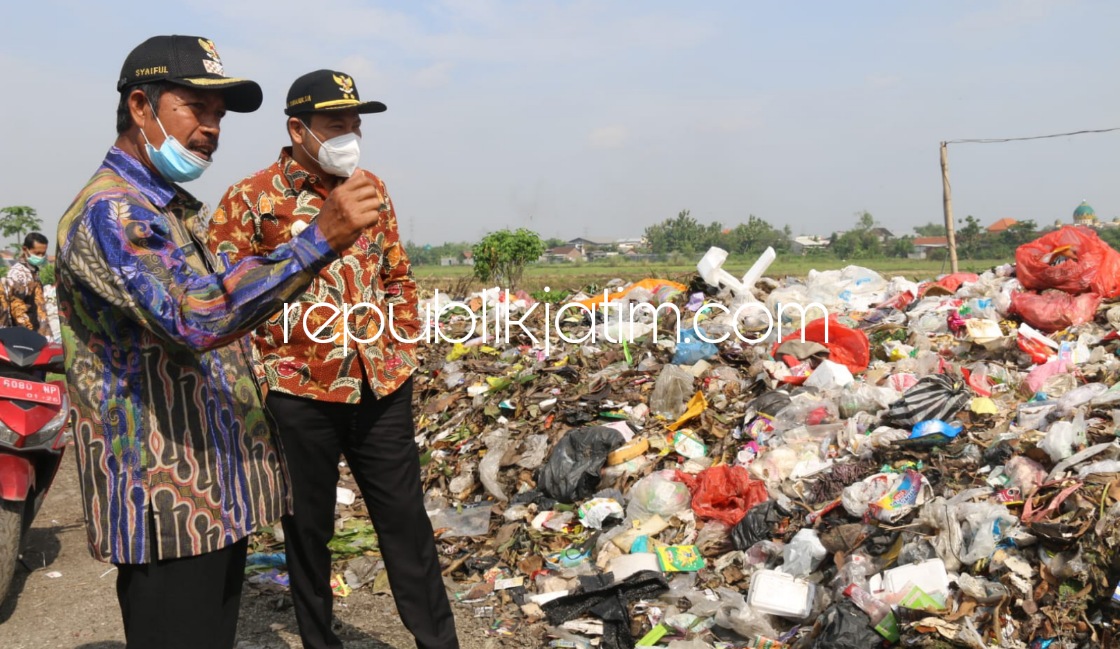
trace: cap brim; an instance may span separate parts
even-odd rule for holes
[[[334,102],[326,102],[330,105],[318,104],[307,104],[297,107],[297,110],[286,109],[285,113],[290,116],[312,113],[341,111],[344,110],[355,110],[360,114],[367,114],[384,112],[388,109],[384,103],[376,101],[363,101],[341,100]]]
[[[172,83],[200,89],[221,91],[228,111],[243,113],[255,112],[263,103],[263,93],[261,88],[256,82],[246,79],[222,77],[193,77],[169,80]]]

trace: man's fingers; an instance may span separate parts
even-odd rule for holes
[[[369,200],[376,199],[379,193],[376,186],[371,183],[369,184],[361,185],[345,189],[347,190],[341,194],[351,200]]]

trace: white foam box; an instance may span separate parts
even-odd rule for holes
[[[926,561],[897,567],[870,578],[869,584],[872,594],[879,596],[885,594],[897,594],[906,586],[908,582],[919,588],[928,595],[945,599],[949,596],[950,582],[944,562],[940,559],[932,559]]]
[[[775,570],[759,570],[752,575],[749,590],[748,603],[752,609],[764,613],[796,620],[802,620],[808,617],[812,610],[815,592],[815,584]]]
[[[617,556],[609,560],[608,571],[613,573],[616,582],[621,581],[640,571],[647,570],[662,572],[658,556],[654,553],[635,553]]]

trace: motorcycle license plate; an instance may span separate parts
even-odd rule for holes
[[[0,378],[0,398],[22,400],[51,405],[61,405],[61,390],[57,385],[9,378]]]

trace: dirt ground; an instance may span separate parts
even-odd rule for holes
[[[0,609],[0,646],[4,649],[125,649],[124,638],[115,597],[115,568],[92,559],[87,551],[74,460],[68,455],[33,527],[23,553],[23,565],[18,565],[10,597]],[[348,649],[406,649],[416,645],[397,617],[391,597],[362,589],[335,601],[335,624]],[[291,602],[286,593],[269,592],[247,583],[244,590],[238,634],[237,649],[285,649],[301,647]],[[486,637],[484,623],[473,618],[471,608],[453,603],[461,645],[465,649],[496,649],[503,646],[514,646],[512,640]]]

